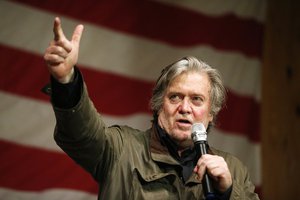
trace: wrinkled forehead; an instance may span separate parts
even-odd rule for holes
[[[193,70],[189,70],[187,71],[183,71],[179,74],[173,77],[170,81],[167,87],[168,88],[175,84],[177,84],[181,83],[182,85],[186,85],[189,87],[193,88],[206,89],[209,91],[211,87],[211,83],[208,74],[204,71]]]
[[[200,82],[200,80],[199,79],[199,84],[203,83],[202,82],[206,84],[207,83],[209,83],[210,86],[210,80],[208,75],[206,71],[200,68],[190,68],[185,67],[178,69],[175,73],[171,74],[170,73],[168,85],[167,87],[174,82],[174,80],[182,79],[186,79],[189,78],[189,79],[197,77],[202,77]]]

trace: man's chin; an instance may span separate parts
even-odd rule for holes
[[[192,143],[191,135],[190,131],[184,131],[186,132],[179,131],[181,132],[177,132],[174,136],[176,137],[172,138],[178,142],[178,144],[185,143],[190,143],[188,144]]]
[[[187,130],[179,130],[177,133],[178,137],[182,138],[182,140],[192,139],[191,138],[191,130],[189,129],[185,129]]]

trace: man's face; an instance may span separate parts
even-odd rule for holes
[[[174,140],[183,148],[190,146],[193,144],[191,137],[191,129],[193,124],[197,122],[202,122],[207,128],[209,121],[210,123],[213,119],[210,113],[210,83],[208,77],[206,73],[188,72],[189,73],[184,73],[178,76],[172,81],[167,89],[163,99],[163,104],[161,109],[158,114],[158,123],[170,136]]]

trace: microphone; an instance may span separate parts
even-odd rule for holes
[[[202,123],[196,123],[192,125],[192,132],[191,136],[194,143],[194,147],[195,147],[198,158],[200,158],[202,155],[207,154],[207,133],[205,127]],[[206,172],[203,177],[202,182],[204,193],[205,199],[207,200],[211,200],[215,199],[215,195],[214,192],[210,178]]]

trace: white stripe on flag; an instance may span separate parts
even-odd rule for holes
[[[93,195],[88,193],[83,192],[74,190],[60,189],[50,189],[42,191],[34,192],[36,191],[23,191],[15,190],[4,188],[0,188],[0,199],[3,200],[63,200],[95,200],[97,199],[97,195]]]
[[[55,118],[52,110],[52,106],[48,103],[14,95],[0,91],[0,106],[1,110],[0,115],[0,138],[25,145],[28,145],[51,150],[61,151],[54,141],[53,135],[55,124]],[[151,122],[150,124],[151,117],[150,115],[142,114],[137,114],[131,116],[121,117],[102,115],[107,125],[112,125],[116,124],[121,125],[128,125],[141,130],[145,130],[150,128]],[[29,118],[28,113],[33,113]]]

